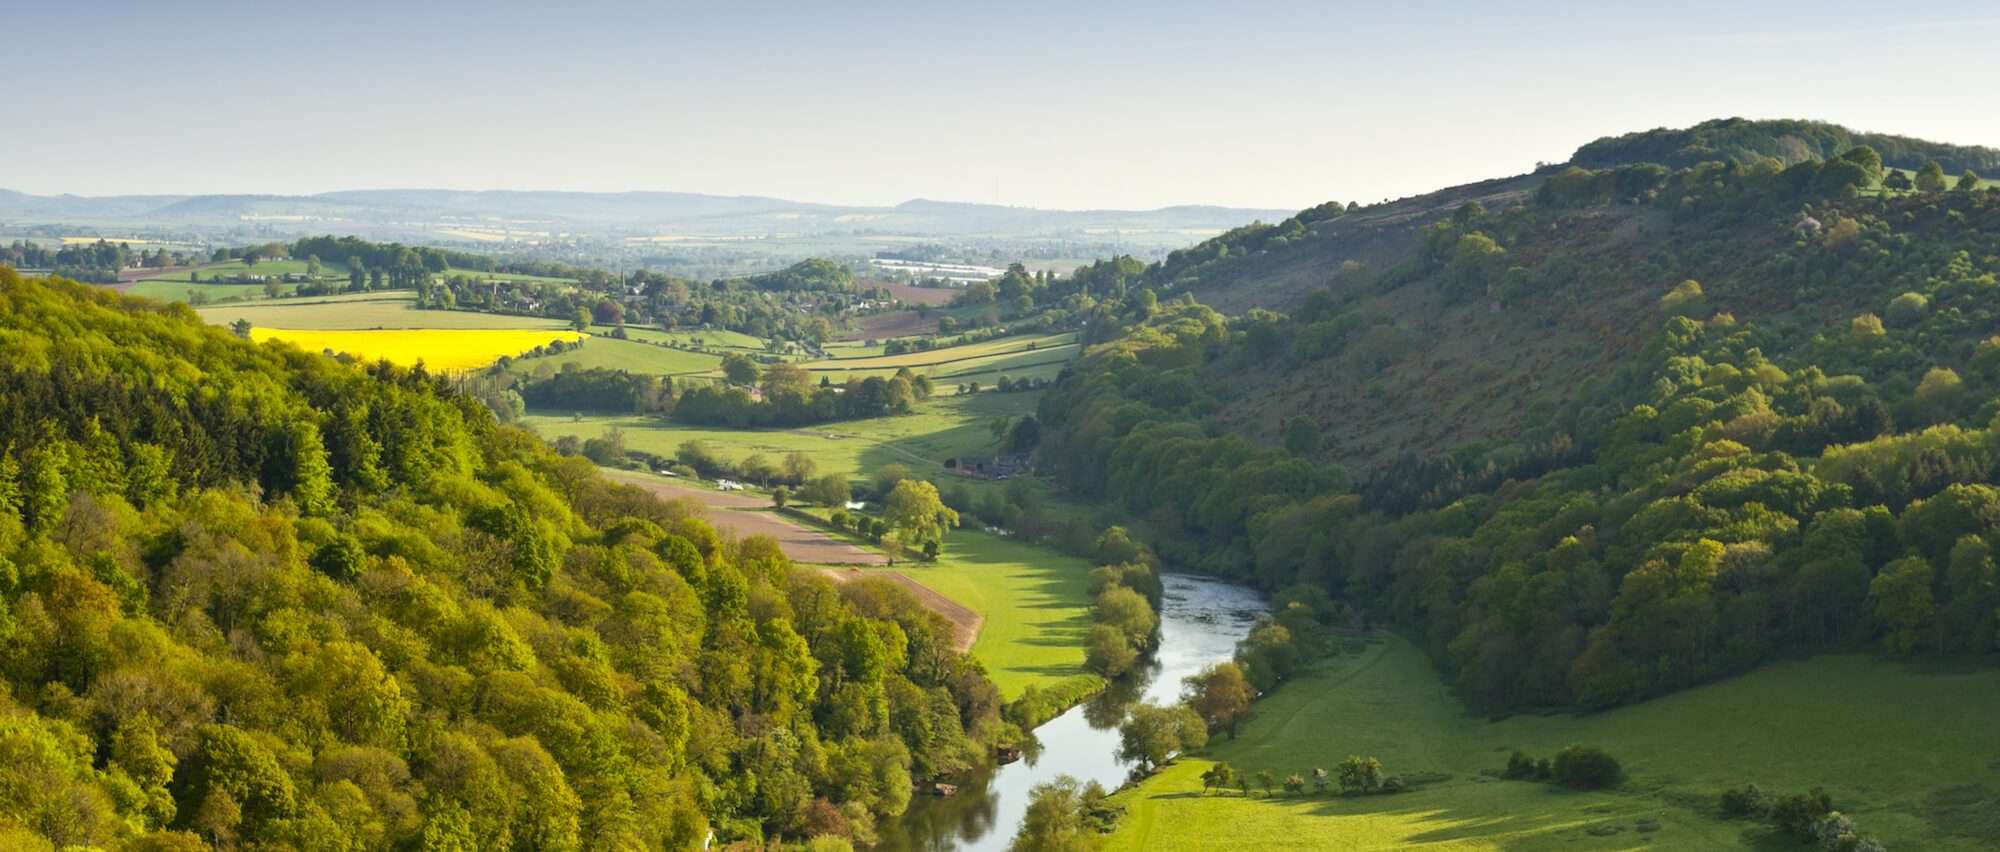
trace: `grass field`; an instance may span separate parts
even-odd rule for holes
[[[852,377],[889,376],[904,368],[930,376],[935,380],[979,381],[983,384],[994,384],[1002,373],[1012,378],[1041,377],[1052,378],[1082,350],[1073,332],[1053,335],[1014,336],[970,344],[890,356],[880,354],[880,347],[828,347],[832,358],[799,363],[805,369],[840,382]]]
[[[555,339],[571,341],[583,336],[573,331],[540,329],[403,329],[397,330],[277,329],[259,327],[252,330],[252,339],[260,341],[274,339],[285,340],[309,351],[331,350],[369,360],[380,358],[404,365],[412,365],[421,360],[432,371],[455,371],[476,369],[486,366],[504,355],[516,355]]]
[[[697,346],[716,351],[728,350],[759,354],[768,352],[764,340],[747,334],[725,330],[679,330],[668,332],[656,329],[627,326],[627,336],[633,340],[652,343],[669,342],[682,346]],[[589,330],[594,335],[603,336],[611,333],[614,327],[594,324]]]
[[[853,479],[866,478],[885,464],[902,463],[921,475],[938,479],[947,488],[954,482],[941,467],[945,458],[992,451],[994,441],[987,425],[996,417],[1016,417],[1034,412],[1038,393],[984,393],[964,396],[936,396],[922,404],[914,414],[832,423],[797,429],[735,430],[684,425],[644,415],[587,415],[575,420],[568,412],[534,411],[525,420],[547,439],[570,434],[585,439],[599,436],[610,427],[622,428],[628,448],[668,456],[687,440],[704,440],[719,457],[735,462],[759,452],[774,459],[792,451],[804,451],[817,461],[819,472],[843,474]],[[594,339],[582,348],[586,352],[603,341]]]
[[[894,569],[985,617],[972,654],[983,663],[1006,699],[1013,699],[1031,684],[1046,687],[1083,673],[1083,638],[1090,625],[1087,562],[1045,548],[963,528],[947,535],[939,561],[927,564],[899,560]]]
[[[1720,849],[1803,849],[1755,823],[1722,821],[1714,813],[1720,791],[1749,781],[1781,794],[1823,785],[1839,807],[1893,849],[1974,850],[2000,847],[2000,730],[1989,722],[2000,713],[2000,672],[1989,668],[1912,668],[1896,662],[1847,655],[1773,664],[1746,676],[1596,715],[1520,717],[1492,723],[1465,713],[1416,647],[1393,637],[1357,655],[1330,660],[1258,703],[1239,740],[1217,739],[1205,755],[1247,770],[1269,769],[1278,776],[1334,765],[1346,754],[1377,755],[1393,775],[1440,773],[1449,777],[1405,794],[1364,798],[1272,798],[1201,794],[1200,776],[1208,760],[1190,758],[1118,798],[1130,808],[1111,849],[1210,849],[1192,838],[1226,838],[1243,847],[1298,849]],[[1573,742],[1603,747],[1623,762],[1630,779],[1616,792],[1570,793],[1543,784],[1489,779],[1515,748],[1543,757]],[[1656,832],[1639,831],[1642,819],[1658,823]]]
[[[542,372],[545,367],[551,371],[560,370],[565,364],[574,363],[583,369],[600,368],[623,370],[637,374],[665,375],[700,374],[718,369],[722,362],[722,355],[703,352],[695,352],[648,343],[597,336],[591,338],[583,347],[556,355],[518,362],[512,367],[515,372],[532,375]]]
[[[307,261],[286,259],[262,261],[253,267],[240,261],[205,266],[197,270],[168,273],[160,277],[141,279],[126,289],[129,294],[169,301],[191,301],[195,293],[201,293],[210,303],[231,300],[251,301],[268,299],[263,283],[235,284],[209,283],[212,277],[242,275],[281,276],[289,274],[304,275],[307,271]],[[345,279],[348,269],[341,263],[324,263],[321,272],[322,278]],[[282,292],[289,294],[298,288],[298,284],[280,284]],[[191,273],[203,279],[200,283],[189,281]]]
[[[412,291],[379,291],[374,293],[268,301],[252,304],[205,307],[196,310],[209,323],[226,324],[245,318],[257,328],[335,330],[387,329],[535,329],[568,330],[568,325],[558,320],[463,311],[425,310],[416,308]]]

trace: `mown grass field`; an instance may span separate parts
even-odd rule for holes
[[[1751,781],[1780,794],[1824,786],[1840,808],[1893,849],[1975,850],[2000,846],[2000,729],[1989,722],[2000,713],[2000,672],[1988,667],[1914,669],[1899,662],[1850,655],[1777,663],[1742,677],[1599,714],[1522,717],[1492,722],[1466,714],[1416,647],[1393,637],[1359,654],[1325,662],[1259,703],[1239,740],[1218,739],[1201,758],[1190,758],[1117,798],[1130,809],[1110,849],[1208,849],[1218,837],[1243,847],[1290,849],[1592,850],[1627,849],[1803,849],[1754,822],[1723,821],[1716,814],[1716,797],[1724,789]],[[1440,773],[1448,777],[1405,794],[1362,798],[1298,798],[1203,794],[1199,776],[1213,758],[1243,770],[1269,769],[1278,777],[1336,764],[1346,754],[1377,755],[1393,775]],[[1622,761],[1630,780],[1615,792],[1571,793],[1540,783],[1497,780],[1481,773],[1501,768],[1514,748],[1544,757],[1573,742],[1603,747]]]
[[[1006,699],[1017,698],[1028,685],[1049,686],[1083,673],[1083,641],[1091,623],[1087,562],[1049,549],[963,528],[946,535],[942,554],[936,563],[898,561],[894,569],[985,617],[973,651]]]
[[[559,320],[462,311],[416,309],[412,291],[380,291],[372,293],[267,301],[255,304],[227,305],[198,308],[197,312],[209,323],[226,324],[245,318],[257,328],[339,330],[391,329],[537,329],[568,330],[569,326]]]
[[[570,330],[469,328],[465,329],[395,329],[391,330],[279,329],[258,327],[251,330],[252,339],[259,341],[277,339],[289,342],[309,351],[330,350],[368,360],[380,358],[404,365],[413,365],[421,360],[432,371],[457,371],[477,369],[489,365],[503,355],[516,355],[556,339],[572,341],[583,336]]]
[[[591,338],[583,347],[556,355],[516,362],[512,369],[516,372],[531,375],[542,373],[545,367],[552,373],[573,362],[583,369],[600,368],[623,370],[637,374],[665,375],[702,374],[719,369],[723,359],[721,355],[704,352],[694,352],[650,343],[596,336]]]

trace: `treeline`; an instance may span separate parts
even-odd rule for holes
[[[100,239],[90,243],[65,244],[52,248],[21,239],[0,248],[0,265],[27,268],[49,269],[73,279],[101,283],[116,282],[119,271],[133,267],[155,269],[200,261],[202,255],[170,252],[165,248],[132,250],[128,242],[115,243]]]
[[[1242,369],[1310,370],[1324,353],[1349,351],[1394,322],[1355,313],[1339,298],[1308,303],[1296,318],[1264,313],[1231,323],[1202,306],[1178,300],[1089,354],[1042,401],[1042,464],[1084,497],[1115,501],[1148,523],[1166,560],[1276,589],[1304,582],[1421,635],[1470,703],[1487,710],[1556,705],[1610,706],[1742,671],[1781,654],[1873,643],[1900,653],[1990,653],[1999,649],[1992,549],[2000,543],[1995,416],[2000,414],[2000,319],[1990,258],[2000,255],[2000,196],[1984,192],[1815,202],[1812,229],[1730,180],[1702,184],[1742,204],[1696,204],[1688,265],[1735,257],[1734,244],[1782,232],[1785,247],[1746,271],[1817,305],[1857,305],[1833,320],[1754,324],[1716,310],[1700,284],[1685,280],[1657,297],[1663,330],[1643,352],[1514,444],[1406,461],[1360,483],[1315,458],[1319,430],[1310,422],[1286,451],[1207,427]],[[1548,305],[1552,289],[1578,286],[1563,252],[1517,257],[1501,244],[1547,228],[1563,209],[1530,207],[1456,217],[1434,228],[1401,280],[1384,275],[1368,286],[1420,286],[1487,296],[1524,277],[1525,305]],[[1491,232],[1492,250],[1459,251],[1469,235]],[[1737,224],[1761,208],[1755,229]],[[1406,358],[1392,347],[1369,357]]]
[[[0,845],[9,848],[700,848],[712,827],[722,842],[874,841],[876,825],[905,808],[915,780],[972,766],[1004,732],[998,694],[976,663],[951,651],[948,626],[892,586],[867,581],[834,585],[813,571],[795,570],[769,539],[727,540],[684,508],[599,478],[586,460],[562,458],[420,370],[349,364],[276,344],[254,345],[204,325],[187,310],[0,270],[0,676]]]
[[[1751,120],[1733,118],[1707,121],[1685,129],[1663,128],[1598,139],[1579,148],[1570,162],[1576,166],[1599,169],[1642,163],[1657,163],[1673,169],[1690,168],[1706,162],[1751,165],[1760,160],[1775,160],[1782,166],[1810,160],[1828,161],[1855,147],[1866,146],[1878,152],[1889,166],[1913,170],[1934,159],[1953,174],[1968,170],[1990,173],[2000,169],[2000,151],[1990,147],[1954,145],[1886,134],[1854,132],[1835,124],[1798,120]]]
[[[810,372],[793,364],[776,364],[746,375],[754,380],[762,398],[753,398],[741,374],[730,384],[705,384],[686,387],[675,400],[668,416],[678,422],[736,428],[803,425],[910,413],[917,403],[931,396],[933,388],[929,377],[903,368],[887,379],[877,376],[851,377],[837,387],[823,376],[816,384]]]

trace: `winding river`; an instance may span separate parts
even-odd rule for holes
[[[1097,699],[1068,711],[1034,730],[1036,743],[1019,761],[954,780],[960,785],[956,796],[945,798],[919,796],[897,822],[883,827],[880,849],[901,852],[1004,850],[1013,838],[1026,811],[1031,787],[1065,774],[1115,790],[1126,778],[1131,764],[1118,759],[1118,725],[1135,699],[1167,704],[1179,698],[1182,679],[1214,663],[1231,659],[1236,643],[1246,635],[1265,606],[1260,596],[1248,588],[1210,578],[1170,573],[1162,577],[1165,595],[1161,610],[1161,642],[1151,665],[1137,679],[1115,685]]]

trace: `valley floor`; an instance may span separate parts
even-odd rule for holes
[[[1467,714],[1416,646],[1388,636],[1361,652],[1326,661],[1261,701],[1236,741],[1219,736],[1201,757],[1185,759],[1116,799],[1128,808],[1110,849],[1438,849],[1442,850],[1803,849],[1759,823],[1720,820],[1716,800],[1723,789],[1754,781],[1769,793],[1786,794],[1822,785],[1840,809],[1893,850],[1976,850],[2000,846],[2000,687],[2000,670],[1842,656],[1772,664],[1745,676],[1600,714],[1520,717],[1494,722]],[[1200,776],[1213,759],[1226,761],[1240,772],[1268,769],[1278,778],[1336,765],[1347,754],[1376,755],[1390,774],[1430,781],[1404,794],[1353,798],[1203,792]],[[1570,744],[1598,745],[1622,761],[1629,780],[1617,791],[1575,794],[1544,783],[1502,780],[1493,776],[1515,749],[1543,758]]]

